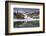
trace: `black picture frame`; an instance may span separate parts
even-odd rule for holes
[[[44,33],[45,31],[45,3],[35,2],[28,2],[16,1],[5,1],[5,35],[13,35],[24,34],[30,34],[35,33],[33,34],[38,33]],[[42,4],[43,6],[43,31],[41,31],[29,32],[17,33],[9,33],[8,28],[8,20],[9,22],[8,17],[8,12],[9,14],[8,10],[9,12],[8,8],[8,4],[9,2],[14,3],[23,3],[34,4]]]

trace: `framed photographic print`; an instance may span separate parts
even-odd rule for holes
[[[27,2],[15,1],[6,1],[5,4],[5,34],[8,35],[13,35],[20,34],[24,34],[37,33],[44,33],[45,31],[45,4],[44,3],[32,2]]]

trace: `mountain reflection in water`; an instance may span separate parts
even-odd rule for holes
[[[26,21],[28,22],[24,21],[18,21],[14,22],[14,28],[21,28],[32,27],[39,27],[39,20],[35,20],[37,21]]]

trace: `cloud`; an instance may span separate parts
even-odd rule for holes
[[[18,13],[17,12],[17,11],[21,13],[30,13],[39,12],[39,9],[27,8],[14,8],[14,12]]]

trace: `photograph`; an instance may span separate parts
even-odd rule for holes
[[[6,1],[5,4],[5,31],[6,29],[5,34],[8,35],[14,35],[18,34],[16,35],[21,34],[27,34],[40,33],[44,33],[45,31],[45,3],[35,2],[28,2],[16,1]]]
[[[31,8],[13,8],[14,15],[13,13],[14,17],[14,28],[22,28],[35,27],[39,27],[40,26],[39,23],[39,17],[40,13],[39,15],[39,9]]]

